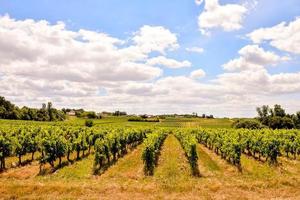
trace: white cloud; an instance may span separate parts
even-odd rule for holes
[[[200,47],[192,47],[190,48],[186,48],[186,51],[191,52],[199,53],[203,53],[204,51],[204,49]]]
[[[0,83],[2,86],[0,90],[1,95],[13,98],[17,96],[24,99],[31,99],[59,98],[62,96],[76,97],[87,96],[98,96],[99,91],[103,88],[109,92],[113,88],[119,87],[120,83],[126,84],[133,81],[138,82],[144,82],[151,81],[162,75],[163,71],[162,69],[147,64],[149,53],[156,51],[160,53],[164,53],[169,50],[173,50],[179,47],[176,35],[172,33],[167,29],[163,27],[159,27],[143,26],[132,38],[133,44],[131,45],[117,38],[112,37],[105,33],[86,30],[72,31],[68,30],[62,22],[55,24],[51,24],[46,21],[22,20],[16,20],[7,16],[0,16]],[[188,60],[180,64],[190,65]]]
[[[140,48],[142,52],[149,53],[153,51],[156,51],[164,54],[166,50],[174,50],[178,48],[179,48],[179,44],[178,44],[176,35],[169,30],[161,26],[156,26],[156,27],[145,25],[139,31],[134,34],[133,41],[135,42],[136,46]]]
[[[190,73],[190,77],[194,79],[199,79],[205,77],[206,74],[204,70],[200,69],[193,71]]]
[[[196,5],[198,5],[198,6],[202,4],[204,0],[195,0]]]
[[[252,32],[247,35],[253,42],[258,44],[267,41],[274,47],[281,50],[296,54],[300,54],[300,16],[293,21],[289,23],[283,22],[275,26],[268,28],[261,28],[256,30]]]
[[[198,19],[198,23],[200,30],[203,34],[208,34],[209,30],[209,29],[216,28],[221,28],[226,31],[230,31],[237,30],[242,28],[242,25],[243,19],[247,11],[247,9],[245,6],[237,4],[231,4],[221,5],[218,0],[205,0],[205,4],[204,11],[199,15]]]
[[[152,80],[160,76],[163,72],[160,68],[151,66],[146,64],[149,52],[156,51],[163,53],[168,50],[172,50],[178,47],[176,35],[172,33],[167,29],[160,27],[143,26],[134,36],[133,39],[135,45],[121,48],[120,45],[124,45],[125,42],[117,38],[112,37],[106,34],[93,31],[84,30],[74,31],[67,30],[63,22],[51,25],[47,21],[21,20],[17,21],[7,16],[0,17],[0,72],[4,78],[7,76],[14,76],[16,80],[20,79],[51,81],[67,81],[69,84],[75,82],[89,83],[95,85],[111,82],[128,81],[147,81]]]
[[[217,75],[215,79],[204,82],[196,80],[206,75],[199,69],[186,76],[174,76],[162,77],[163,70],[155,65],[172,66],[191,66],[190,61],[178,61],[167,57],[166,53],[179,47],[176,35],[165,28],[144,26],[126,41],[108,35],[108,34],[85,30],[73,31],[68,30],[63,23],[50,24],[46,21],[22,20],[15,20],[6,16],[0,18],[0,94],[18,105],[40,106],[42,102],[53,101],[54,105],[60,107],[81,107],[98,111],[106,110],[111,111],[118,109],[134,113],[185,113],[189,112],[210,113],[221,116],[247,116],[255,114],[255,107],[263,104],[282,103],[290,109],[300,109],[299,103],[300,83],[299,72],[291,73],[270,74],[265,66],[274,66],[288,58],[263,49],[257,45],[249,45],[243,48],[239,52],[240,57],[232,61],[233,64],[224,64],[226,70],[233,71]]]
[[[290,58],[285,56],[281,57],[270,51],[266,51],[258,46],[259,45],[248,45],[244,47],[238,52],[240,56],[239,58],[231,60],[227,63],[223,65],[224,69],[229,71],[244,70],[253,70],[262,69],[267,66],[272,66],[276,65],[281,62],[289,60],[289,59]]]
[[[170,68],[174,68],[174,69],[178,68],[191,67],[192,64],[188,61],[187,60],[181,61],[179,61],[172,59],[167,58],[163,56],[159,56],[157,57],[151,58],[147,60],[147,64],[149,65],[158,66],[164,66]]]

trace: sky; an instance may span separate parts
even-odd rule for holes
[[[99,112],[120,110],[138,114],[203,113],[223,117],[255,117],[257,106],[281,104],[290,114],[300,110],[300,0],[275,1],[271,0],[133,0],[128,1],[114,0],[26,0],[0,0],[0,95],[20,106],[41,107],[42,103],[51,101],[56,108],[82,108]]]

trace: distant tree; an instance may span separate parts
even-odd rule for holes
[[[115,111],[113,114],[113,116],[125,116],[128,114],[125,112],[119,111]]]
[[[257,107],[257,109],[256,109],[258,113],[258,118],[261,123],[265,125],[268,125],[269,121],[268,123],[269,119],[269,114],[271,111],[272,110],[268,107],[270,106],[264,105],[260,108],[261,107]]]
[[[0,106],[0,117],[1,119],[5,119],[7,115],[7,111],[5,107],[3,106],[4,105]]]
[[[45,121],[49,121],[64,120],[65,118],[65,113],[54,108],[53,107],[51,102],[48,103],[48,105],[44,104],[42,104],[42,108],[41,109],[29,108],[25,106],[21,108],[21,109],[8,101],[3,97],[0,96],[0,119],[17,119],[28,120]]]
[[[215,118],[214,117],[213,115],[206,115],[206,118],[211,119]]]
[[[259,121],[251,119],[247,120],[238,120],[233,123],[233,127],[236,128],[254,129],[259,129],[263,128],[263,126]]]
[[[140,114],[140,118],[141,118],[145,119],[149,117],[145,114],[141,115]]]
[[[47,107],[45,103],[42,104],[42,109],[45,110],[47,109]]]
[[[299,126],[300,128],[300,121],[298,117],[300,117],[300,113],[295,115],[286,114],[285,110],[281,107],[281,105],[276,104],[275,103],[274,108],[268,108],[270,107],[265,105],[260,108],[257,108],[258,118],[259,121],[264,125],[269,127],[273,129],[291,129]]]
[[[49,120],[52,121],[56,120],[55,119],[55,115],[54,117],[53,112],[52,103],[50,102],[48,102],[47,107],[47,111],[49,116]]]
[[[293,120],[291,118],[285,117],[273,116],[275,117],[270,118],[269,127],[273,129],[291,129],[295,127]]]
[[[294,117],[292,117],[296,128],[300,129],[300,111],[299,111],[294,115],[292,116]]]
[[[87,112],[87,118],[92,119],[96,119],[97,117],[96,113],[94,112]]]
[[[0,118],[5,119],[18,119],[19,115],[19,113],[17,109],[14,104],[13,104],[9,101],[8,101],[3,97],[0,96]]]
[[[273,114],[272,112],[273,115],[271,116],[280,117],[285,117],[286,115],[285,111],[280,105],[276,104],[275,103],[273,110]]]
[[[78,109],[74,111],[76,112],[75,113],[76,117],[85,117],[83,115],[85,111],[83,110],[85,109]]]

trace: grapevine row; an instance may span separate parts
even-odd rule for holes
[[[95,155],[94,166],[96,170],[100,170],[104,165],[105,164],[110,164],[112,160],[114,162],[123,155],[127,153],[129,149],[134,147],[141,143],[149,132],[150,132],[150,130],[144,129],[115,129],[117,130],[113,130],[109,133],[103,138],[98,138],[95,143]]]
[[[154,132],[150,134],[149,134],[145,140],[143,146],[144,144],[142,155],[142,159],[144,163],[144,171],[145,175],[153,175],[155,166],[158,159],[160,149],[167,135],[166,131],[164,130],[158,130]]]
[[[78,160],[86,155],[86,151],[89,154],[96,141],[103,140],[109,143],[113,157],[115,157],[120,147],[124,152],[124,143],[127,147],[129,142],[132,145],[141,140],[140,131],[144,134],[150,130],[135,130],[127,128],[91,128],[75,126],[40,126],[42,127],[34,126],[23,126],[9,127],[4,126],[0,128],[0,170],[4,170],[6,168],[5,161],[6,157],[15,156],[19,158],[19,165],[22,165],[22,157],[27,154],[31,154],[32,160],[34,160],[34,156],[37,151],[39,154],[40,170],[47,162],[54,168],[57,159],[60,167],[64,156],[68,162],[73,162],[70,157],[74,152],[76,155],[76,160]],[[110,138],[117,140],[119,137],[118,143],[112,143]]]
[[[272,164],[277,164],[279,156],[284,156],[289,157],[289,155],[293,155],[293,158],[296,159],[296,156],[300,154],[300,132],[296,130],[275,130],[265,129],[259,130],[237,129],[199,129],[191,131],[197,136],[198,142],[203,144],[207,147],[212,150],[223,158],[229,161],[235,165],[240,166],[240,158],[242,153],[246,154],[260,160],[263,158],[267,161]]]
[[[178,130],[174,132],[175,137],[178,139],[184,151],[186,156],[188,159],[192,172],[193,175],[196,176],[200,175],[198,165],[197,143],[197,141],[195,135],[188,132],[186,131]]]
[[[215,152],[216,154],[221,155],[222,158],[227,160],[233,164],[237,166],[240,166],[240,160],[242,148],[242,146],[239,140],[238,134],[227,129],[202,129],[195,131],[198,142],[199,142],[203,144],[207,147]]]

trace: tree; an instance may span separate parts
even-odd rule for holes
[[[128,114],[125,112],[119,111],[115,111],[113,114],[113,116],[124,116]]]
[[[300,111],[299,111],[292,117],[296,128],[300,129]]]
[[[286,115],[285,111],[280,105],[276,104],[275,103],[273,110],[273,116],[280,117],[285,117]]]
[[[49,114],[49,119],[50,121],[54,121],[54,117],[53,112],[52,103],[50,102],[48,102],[47,106],[48,116]]]
[[[294,123],[292,119],[287,117],[282,117],[277,116],[270,118],[269,127],[273,129],[291,129],[295,127]]]
[[[92,119],[98,118],[97,117],[97,116],[95,112],[87,112],[87,118]]]
[[[0,118],[5,119],[18,119],[19,116],[17,115],[19,114],[17,110],[15,109],[17,109],[14,104],[13,104],[9,101],[8,101],[3,97],[0,96]]]
[[[4,106],[0,106],[0,117],[1,119],[5,119],[6,117],[7,110],[6,109]]]
[[[281,105],[276,104],[275,103],[274,108],[269,108],[269,106],[265,105],[260,108],[257,108],[258,118],[258,119],[262,124],[267,126],[273,129],[290,129],[295,128],[299,123],[299,128],[300,126],[300,119],[298,122],[299,116],[300,118],[300,113],[299,113],[295,115],[286,114],[285,110],[281,107]]]
[[[256,120],[251,120],[251,119],[249,120],[239,120],[234,122],[233,125],[234,128],[239,128],[254,129],[259,129],[263,128],[263,126],[260,122]]]
[[[258,118],[261,123],[265,125],[268,125],[269,113],[271,112],[271,108],[270,110],[269,106],[265,105],[264,104],[261,108],[259,107],[256,108],[257,111],[259,116]]]

